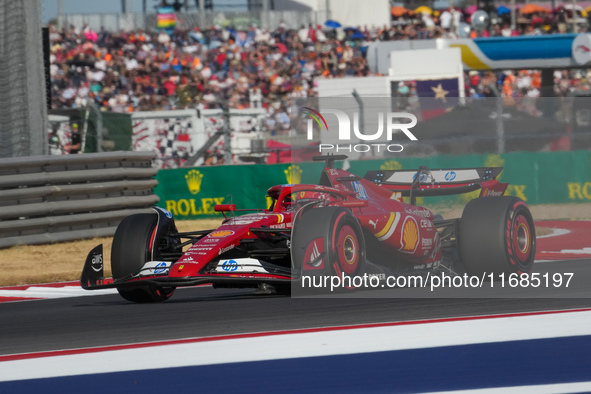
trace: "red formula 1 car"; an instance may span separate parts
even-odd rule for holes
[[[172,214],[155,206],[153,214],[138,214],[127,217],[120,224],[114,237],[111,256],[112,278],[103,278],[102,244],[88,254],[81,278],[81,286],[86,289],[116,288],[122,297],[133,302],[163,301],[169,298],[177,287],[209,283],[216,287],[254,287],[263,293],[286,289],[305,275],[360,276],[366,274],[379,276],[425,273],[440,270],[472,274],[489,273],[522,273],[531,271],[535,253],[535,228],[531,214],[525,203],[517,197],[503,196],[507,185],[494,180],[503,168],[483,168],[432,170],[422,166],[417,170],[394,170],[370,171],[362,178],[334,167],[334,161],[347,158],[341,155],[315,157],[326,162],[317,185],[282,185],[270,187],[267,195],[274,201],[269,209],[254,210],[238,217],[234,205],[218,205],[215,210],[230,213],[218,229],[178,233]],[[461,218],[445,220],[428,209],[415,205],[416,197],[449,195],[479,190],[481,197],[470,201],[465,207]],[[408,197],[410,203],[403,203],[403,197]]]

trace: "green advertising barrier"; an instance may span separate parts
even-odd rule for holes
[[[159,182],[154,191],[160,198],[159,206],[168,209],[177,219],[194,219],[218,217],[223,216],[213,211],[215,204],[235,204],[238,209],[263,208],[268,206],[266,192],[269,187],[280,184],[317,183],[324,163],[297,163],[299,164],[255,165],[237,165],[160,170],[156,177]]]
[[[511,153],[500,155],[437,156],[432,157],[358,161],[350,162],[349,172],[362,176],[369,170],[414,169],[421,165],[425,165],[432,169],[501,166],[505,168],[497,179],[510,184],[505,194],[520,197],[529,204],[548,204],[582,202],[591,202],[591,151],[565,152]],[[214,204],[227,203],[236,204],[238,209],[267,207],[266,190],[276,184],[317,183],[324,163],[295,163],[291,164],[201,167],[158,171],[157,177],[159,184],[154,191],[161,199],[158,205],[169,210],[179,219],[192,219],[220,217],[214,210]],[[425,203],[465,204],[469,200],[478,196],[478,191],[463,195],[426,198]]]

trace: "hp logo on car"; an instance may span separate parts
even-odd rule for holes
[[[237,262],[234,260],[227,260],[222,263],[222,269],[227,272],[232,272],[237,270],[238,266]]]
[[[164,273],[167,266],[166,262],[159,262],[154,269],[154,274],[157,274]]]
[[[445,180],[447,181],[451,181],[455,179],[456,177],[456,173],[453,171],[448,171],[445,175]]]

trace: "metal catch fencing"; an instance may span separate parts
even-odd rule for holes
[[[43,61],[41,21],[38,1],[16,0],[0,2],[0,157],[12,157],[47,154],[45,83]]]
[[[0,248],[24,244],[30,245],[51,243],[114,235],[117,226],[124,217],[135,213],[150,212],[149,207],[159,202],[159,197],[153,194],[153,189],[158,183],[154,177],[158,170],[151,165],[155,155],[150,152],[111,152],[105,153],[56,156],[41,156],[0,159]]]
[[[307,25],[311,23],[315,25],[322,19],[318,12],[312,11],[279,11],[271,10],[266,12],[262,11],[247,11],[235,12],[207,11],[202,14],[198,12],[185,12],[177,13],[177,27],[183,29],[191,29],[195,27],[207,28],[214,25],[230,26],[243,31],[252,25],[273,30],[281,24],[288,28],[296,29],[303,25]],[[125,13],[127,14],[63,14],[61,22],[63,27],[75,26],[77,28],[82,28],[86,25],[98,31],[102,26],[108,31],[117,31],[124,30],[129,31],[138,29],[155,30],[157,26],[157,13],[141,14]]]

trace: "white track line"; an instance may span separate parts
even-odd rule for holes
[[[570,230],[558,228],[551,228],[552,232],[549,234],[544,235],[540,236],[536,236],[536,239],[540,239],[552,237],[560,236],[568,234],[571,232]]]
[[[578,382],[576,383],[563,383],[557,384],[537,385],[523,386],[505,387],[481,389],[475,389],[454,391],[432,392],[439,394],[465,394],[469,393],[482,394],[526,394],[530,393],[543,394],[581,393],[587,393],[591,392],[591,382]]]
[[[0,297],[38,298],[46,299],[69,298],[74,297],[89,296],[111,294],[117,294],[117,289],[105,289],[89,291],[83,289],[79,286],[52,287],[34,286],[29,287],[29,288],[21,290],[4,290],[0,289]]]

